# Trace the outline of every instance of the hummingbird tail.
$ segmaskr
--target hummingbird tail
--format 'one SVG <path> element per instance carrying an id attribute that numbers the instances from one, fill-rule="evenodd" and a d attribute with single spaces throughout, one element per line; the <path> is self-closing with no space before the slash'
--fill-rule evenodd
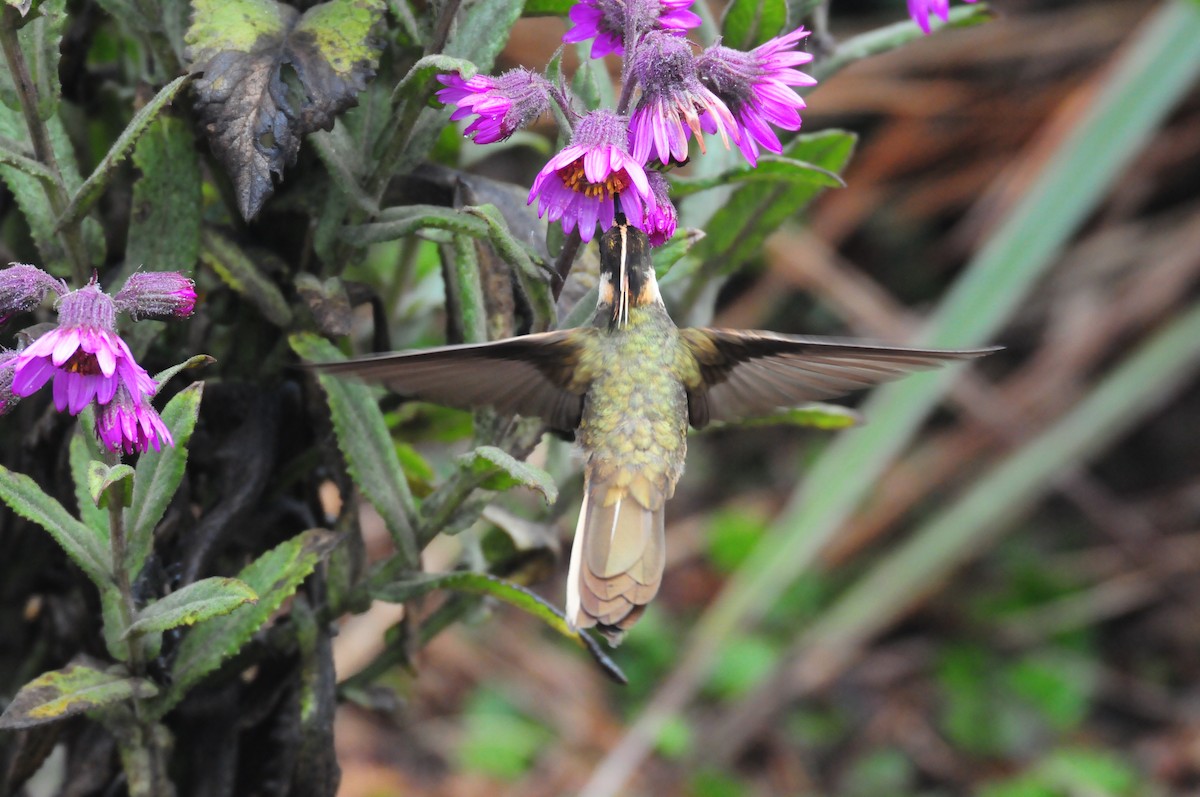
<path id="1" fill-rule="evenodd" d="M 638 475 L 628 488 L 588 478 L 573 546 L 567 591 L 567 620 L 575 628 L 596 627 L 613 644 L 617 644 L 623 635 L 637 620 L 659 590 L 665 563 L 664 519 L 663 512 L 665 497 L 644 478 Z"/>

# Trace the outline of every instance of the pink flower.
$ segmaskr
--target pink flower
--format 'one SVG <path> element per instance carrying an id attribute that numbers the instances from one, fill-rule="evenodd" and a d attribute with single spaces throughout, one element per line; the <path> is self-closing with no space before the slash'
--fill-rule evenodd
<path id="1" fill-rule="evenodd" d="M 642 225 L 637 225 L 646 232 L 653 247 L 661 246 L 671 239 L 677 228 L 677 212 L 669 197 L 669 182 L 660 172 L 650 171 L 647 176 L 655 202 L 654 207 L 647 204 Z"/>
<path id="2" fill-rule="evenodd" d="M 112 400 L 99 408 L 96 417 L 97 436 L 110 451 L 123 451 L 127 454 L 147 451 L 151 446 L 156 451 L 161 450 L 161 445 L 174 446 L 173 438 L 160 416 L 153 408 L 145 396 L 139 397 L 132 395 L 125 385 L 120 384 Z"/>
<path id="3" fill-rule="evenodd" d="M 59 326 L 45 333 L 17 355 L 12 386 L 15 395 L 26 398 L 53 378 L 54 403 L 58 410 L 77 414 L 91 401 L 104 405 L 112 400 L 119 385 L 124 384 L 134 395 L 153 395 L 156 384 L 136 362 L 127 345 L 115 332 L 115 306 L 113 300 L 93 282 L 83 288 L 69 293 L 60 300 Z"/>
<path id="4" fill-rule="evenodd" d="M 577 226 L 583 241 L 591 241 L 598 222 L 606 229 L 614 223 L 616 201 L 628 218 L 639 222 L 643 219 L 645 206 L 656 206 L 643 166 L 626 150 L 627 132 L 626 119 L 610 111 L 602 109 L 587 114 L 577 125 L 571 144 L 551 158 L 535 178 L 527 202 L 531 204 L 538 199 L 538 217 L 546 216 L 551 223 L 561 221 L 565 233 Z"/>
<path id="5" fill-rule="evenodd" d="M 458 106 L 451 116 L 451 121 L 459 121 L 475 113 L 478 117 L 468 125 L 464 132 L 467 137 L 473 136 L 476 144 L 488 144 L 506 139 L 519 129 L 534 121 L 549 108 L 549 83 L 544 77 L 528 70 L 513 69 L 498 77 L 478 75 L 466 80 L 455 74 L 438 75 L 437 79 L 446 87 L 437 92 L 438 99 L 444 104 Z"/>
<path id="6" fill-rule="evenodd" d="M 949 0 L 908 0 L 908 9 L 911 17 L 927 36 L 931 31 L 929 19 L 931 12 L 944 22 L 948 22 L 949 8 Z M 964 0 L 972 3 L 977 0 Z"/>
<path id="7" fill-rule="evenodd" d="M 643 92 L 631 117 L 630 132 L 630 150 L 634 158 L 643 163 L 655 155 L 665 165 L 672 160 L 682 163 L 688 159 L 688 132 L 695 134 L 702 153 L 704 149 L 700 117 L 702 113 L 712 120 L 714 131 L 719 133 L 727 148 L 730 135 L 736 142 L 738 134 L 734 118 L 723 102 L 699 81 L 691 47 L 685 39 L 663 32 L 648 33 L 637 50 L 632 69 Z"/>
<path id="8" fill-rule="evenodd" d="M 701 18 L 689 10 L 693 0 L 582 0 L 571 8 L 569 16 L 575 26 L 563 36 L 564 43 L 573 43 L 594 39 L 590 52 L 591 58 L 600 58 L 611 53 L 624 55 L 624 39 L 629 14 L 633 15 L 633 32 L 636 37 L 655 28 L 682 33 L 701 24 Z"/>
<path id="9" fill-rule="evenodd" d="M 701 79 L 731 111 L 739 129 L 739 147 L 750 164 L 756 166 L 759 146 L 776 153 L 782 152 L 782 144 L 770 125 L 787 130 L 798 130 L 801 125 L 799 110 L 805 107 L 804 101 L 789 87 L 815 85 L 817 80 L 791 67 L 812 61 L 812 55 L 792 49 L 809 34 L 802 28 L 772 39 L 747 53 L 717 45 L 706 50 L 696 61 Z M 708 114 L 701 120 L 706 130 L 719 130 L 719 122 Z"/>

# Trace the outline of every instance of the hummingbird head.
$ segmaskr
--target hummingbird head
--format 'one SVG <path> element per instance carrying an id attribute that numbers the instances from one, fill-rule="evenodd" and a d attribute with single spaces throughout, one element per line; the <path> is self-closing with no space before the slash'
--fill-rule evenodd
<path id="1" fill-rule="evenodd" d="M 622 215 L 618 215 L 616 224 L 601 237 L 599 246 L 601 263 L 597 310 L 609 313 L 609 328 L 621 327 L 628 324 L 630 308 L 654 303 L 662 304 L 651 256 L 651 247 L 647 234 L 628 224 Z"/>

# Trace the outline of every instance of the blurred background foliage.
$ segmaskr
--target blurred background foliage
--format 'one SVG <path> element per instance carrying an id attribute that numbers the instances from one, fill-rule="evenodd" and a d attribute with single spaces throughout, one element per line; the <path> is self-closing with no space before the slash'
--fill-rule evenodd
<path id="1" fill-rule="evenodd" d="M 787 215 L 751 233 L 709 215 L 783 203 L 771 193 L 739 206 L 719 191 L 698 193 L 683 206 L 683 221 L 710 233 L 662 279 L 678 321 L 953 345 L 999 342 L 1008 347 L 965 375 L 917 377 L 880 391 L 859 406 L 871 422 L 847 433 L 785 427 L 720 430 L 691 439 L 688 469 L 668 514 L 669 564 L 662 595 L 612 657 L 630 682 L 621 687 L 541 619 L 480 596 L 438 592 L 399 604 L 338 594 L 353 557 L 309 580 L 302 601 L 345 608 L 326 652 L 340 685 L 332 729 L 342 796 L 615 794 L 1062 797 L 1188 794 L 1200 787 L 1200 579 L 1200 416 L 1195 369 L 1200 362 L 1200 2 L 997 0 L 984 24 L 918 37 L 899 0 L 836 0 L 819 38 L 804 133 L 849 130 L 845 151 L 824 149 L 848 185 L 814 198 L 793 186 Z M 182 502 L 159 546 L 166 583 L 178 565 L 225 573 L 316 519 L 362 538 L 362 562 L 388 562 L 395 540 L 339 469 L 322 395 L 294 369 L 284 331 L 319 330 L 342 336 L 345 304 L 355 350 L 431 345 L 464 333 L 460 311 L 446 311 L 445 269 L 456 260 L 440 216 L 398 235 L 381 227 L 414 202 L 458 207 L 444 168 L 524 185 L 551 151 L 544 136 L 520 134 L 503 151 L 466 144 L 420 96 L 412 118 L 388 118 L 393 89 L 430 31 L 426 5 L 391 1 L 380 75 L 335 130 L 311 136 L 254 223 L 242 222 L 231 186 L 205 145 L 186 143 L 196 121 L 182 100 L 114 175 L 79 235 L 102 278 L 141 263 L 193 272 L 207 299 L 198 318 L 140 341 L 151 370 L 200 351 L 215 354 Z M 303 661 L 267 632 L 171 716 L 187 793 L 305 794 L 293 778 L 307 738 L 294 732 Z M 100 164 L 132 113 L 178 72 L 187 4 L 163 3 L 161 18 L 136 1 L 70 2 L 61 62 L 63 122 L 84 175 Z M 98 646 L 89 599 L 55 548 L 24 525 L 2 523 L 0 697 L 38 672 Z M 456 537 L 438 536 L 422 552 L 424 570 L 485 569 L 528 583 L 557 603 L 565 567 L 549 553 L 572 526 L 580 485 L 568 446 L 550 441 L 532 454 L 563 494 L 550 512 L 533 495 L 467 491 L 483 520 Z M 467 414 L 384 400 L 384 417 L 411 492 L 421 502 L 455 480 L 457 455 L 500 434 Z M 112 746 L 95 728 L 74 721 L 55 739 L 0 738 L 9 774 L 37 743 L 55 752 L 25 788 L 28 795 L 121 793 Z M 50 484 L 64 476 L 64 423 L 27 401 L 19 424 L 3 420 L 4 463 Z M 546 64 L 566 27 L 559 17 L 520 18 L 493 69 Z M 11 187 L 0 195 L 0 259 L 52 264 Z M 345 153 L 391 124 L 414 126 L 386 155 L 398 171 L 382 175 Z M 152 174 L 194 197 L 198 213 L 173 222 L 155 214 Z M 533 310 L 510 304 L 489 316 L 527 324 Z M 249 472 L 261 474 L 249 503 L 232 501 Z M 694 164 L 701 179 L 734 164 L 714 157 Z M 478 29 L 480 5 L 463 4 L 461 26 Z M 570 47 L 562 59 L 569 76 L 579 63 Z"/>

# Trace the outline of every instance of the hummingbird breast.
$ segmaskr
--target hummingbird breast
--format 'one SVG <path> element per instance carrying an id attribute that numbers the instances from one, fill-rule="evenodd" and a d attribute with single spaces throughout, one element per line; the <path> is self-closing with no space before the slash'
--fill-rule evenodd
<path id="1" fill-rule="evenodd" d="M 633 308 L 627 325 L 596 335 L 589 356 L 588 370 L 595 375 L 585 397 L 579 433 L 580 444 L 585 453 L 589 478 L 608 485 L 609 491 L 620 493 L 605 497 L 611 502 L 630 493 L 645 509 L 658 510 L 672 494 L 684 467 L 688 418 L 685 388 L 679 376 L 686 353 L 677 329 L 660 304 Z"/>

